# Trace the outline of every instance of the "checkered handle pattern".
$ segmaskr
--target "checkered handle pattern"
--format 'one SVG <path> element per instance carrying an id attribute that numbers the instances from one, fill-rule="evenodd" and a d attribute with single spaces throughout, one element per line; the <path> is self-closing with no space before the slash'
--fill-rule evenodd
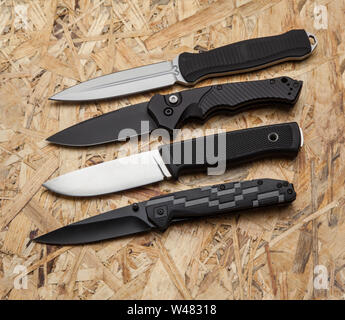
<path id="1" fill-rule="evenodd" d="M 183 191 L 153 198 L 146 202 L 146 211 L 149 219 L 160 229 L 166 229 L 172 221 L 206 216 L 210 216 L 259 207 L 276 205 L 281 204 L 287 204 L 295 200 L 296 196 L 293 185 L 287 181 L 271 179 L 257 179 L 248 181 L 227 183 Z"/>

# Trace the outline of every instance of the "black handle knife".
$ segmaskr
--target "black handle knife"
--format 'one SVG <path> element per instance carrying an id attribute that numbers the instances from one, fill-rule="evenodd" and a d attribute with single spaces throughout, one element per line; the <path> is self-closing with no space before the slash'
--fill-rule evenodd
<path id="1" fill-rule="evenodd" d="M 56 144 L 72 146 L 89 146 L 121 140 L 123 137 L 146 134 L 158 128 L 164 128 L 170 131 L 181 126 L 191 120 L 205 121 L 217 113 L 224 112 L 232 115 L 253 107 L 269 106 L 276 108 L 291 108 L 296 102 L 300 94 L 303 82 L 286 77 L 281 77 L 272 79 L 246 82 L 231 83 L 188 90 L 168 95 L 154 95 L 150 101 L 127 107 L 90 119 L 63 130 L 48 138 L 47 140 Z"/>
<path id="2" fill-rule="evenodd" d="M 231 212 L 236 212 L 258 207 L 290 204 L 296 197 L 293 185 L 287 181 L 271 179 L 255 179 L 257 180 L 227 183 L 188 190 L 155 197 L 145 202 L 137 203 L 101 214 L 66 226 L 38 237 L 33 241 L 54 245 L 71 245 L 88 243 L 120 237 L 156 229 L 164 230 L 172 223 L 189 220 L 199 217 L 211 217 Z"/>
<path id="3" fill-rule="evenodd" d="M 51 99 L 67 101 L 81 101 L 103 99 L 137 93 L 172 85 L 177 82 L 183 85 L 192 85 L 205 78 L 245 72 L 260 69 L 289 60 L 301 60 L 307 58 L 314 50 L 317 45 L 317 38 L 304 30 L 292 30 L 280 35 L 272 36 L 247 40 L 231 44 L 201 53 L 182 53 L 170 61 L 166 61 L 109 74 L 80 83 L 54 95 Z"/>
<path id="4" fill-rule="evenodd" d="M 303 142 L 302 133 L 296 122 L 264 126 L 218 134 L 183 141 L 161 146 L 159 149 L 141 153 L 91 166 L 62 175 L 46 182 L 44 186 L 54 192 L 70 196 L 92 196 L 120 191 L 141 186 L 171 178 L 177 179 L 183 172 L 204 171 L 209 168 L 216 171 L 211 174 L 222 174 L 228 167 L 266 157 L 292 157 L 296 156 Z"/>

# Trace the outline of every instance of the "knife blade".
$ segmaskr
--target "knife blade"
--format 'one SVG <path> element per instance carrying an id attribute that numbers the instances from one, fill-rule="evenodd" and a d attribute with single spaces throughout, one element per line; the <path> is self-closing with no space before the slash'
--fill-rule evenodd
<path id="1" fill-rule="evenodd" d="M 157 229 L 163 231 L 172 223 L 203 217 L 212 217 L 217 215 L 260 207 L 278 205 L 286 205 L 295 200 L 296 194 L 293 185 L 287 181 L 272 179 L 258 179 L 249 181 L 233 182 L 199 188 L 168 194 L 152 198 L 150 200 L 117 209 L 76 222 L 38 237 L 33 241 L 53 245 L 72 245 L 89 243 L 146 232 Z"/>
<path id="2" fill-rule="evenodd" d="M 180 127 L 191 119 L 203 122 L 218 113 L 225 112 L 231 115 L 238 113 L 252 107 L 270 106 L 284 108 L 290 108 L 296 103 L 300 94 L 303 83 L 285 76 L 278 78 L 246 82 L 242 82 L 211 86 L 188 90 L 163 96 L 159 95 L 153 96 L 150 101 L 130 106 L 92 118 L 60 131 L 47 139 L 50 143 L 69 146 L 90 146 L 122 140 L 123 130 L 131 130 L 125 137 L 147 134 L 158 128 L 164 128 L 170 131 Z"/>
<path id="3" fill-rule="evenodd" d="M 217 165 L 220 170 L 229 164 L 234 165 L 266 157 L 295 157 L 303 143 L 302 131 L 296 122 L 287 123 L 264 126 L 218 134 L 183 141 L 161 146 L 155 150 L 137 154 L 77 170 L 57 177 L 42 184 L 49 190 L 68 196 L 75 196 L 79 197 L 101 195 L 137 187 L 171 178 L 177 179 L 183 172 L 204 171 Z"/>
<path id="4" fill-rule="evenodd" d="M 313 52 L 317 45 L 316 37 L 302 29 L 290 31 L 280 35 L 246 40 L 231 44 L 201 53 L 182 53 L 172 60 L 139 67 L 102 76 L 83 82 L 62 91 L 52 96 L 50 100 L 73 101 L 83 101 L 112 98 L 169 86 L 177 82 L 183 85 L 193 85 L 199 81 L 206 78 L 245 72 L 260 69 L 289 60 L 302 60 L 306 58 Z"/>

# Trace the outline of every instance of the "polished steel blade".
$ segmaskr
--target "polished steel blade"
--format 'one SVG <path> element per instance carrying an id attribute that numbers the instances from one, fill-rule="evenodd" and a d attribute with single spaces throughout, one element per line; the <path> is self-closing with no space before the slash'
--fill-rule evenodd
<path id="1" fill-rule="evenodd" d="M 47 139 L 50 142 L 61 145 L 72 146 L 89 146 L 122 140 L 119 134 L 121 133 L 128 132 L 127 137 L 129 137 L 146 134 L 157 128 L 156 124 L 147 111 L 147 102 L 131 106 L 122 108 L 118 110 L 87 120 L 65 129 L 55 134 Z"/>
<path id="2" fill-rule="evenodd" d="M 162 159 L 158 150 L 155 150 L 147 152 L 141 153 L 111 161 L 106 162 L 78 170 L 65 174 L 48 181 L 43 184 L 47 189 L 57 193 L 69 196 L 76 196 L 80 197 L 89 196 L 101 195 L 133 188 L 160 181 L 171 176 Z"/>
<path id="3" fill-rule="evenodd" d="M 71 245 L 88 243 L 120 237 L 143 232 L 149 231 L 156 228 L 147 218 L 145 207 L 143 203 L 139 203 L 135 212 L 132 206 L 128 206 L 113 210 L 66 226 L 43 235 L 34 239 L 34 241 L 53 245 Z"/>
<path id="4" fill-rule="evenodd" d="M 54 100 L 69 101 L 82 101 L 102 99 L 127 95 L 134 93 L 138 93 L 153 89 L 165 87 L 173 84 L 177 81 L 183 83 L 185 82 L 180 74 L 177 61 L 178 61 L 178 57 L 172 61 L 168 61 L 149 65 L 126 70 L 99 77 L 83 82 L 54 95 L 50 99 Z"/>

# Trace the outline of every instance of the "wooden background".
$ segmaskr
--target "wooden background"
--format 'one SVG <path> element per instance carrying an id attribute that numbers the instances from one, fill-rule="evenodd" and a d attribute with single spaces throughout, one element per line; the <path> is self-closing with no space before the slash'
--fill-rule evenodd
<path id="1" fill-rule="evenodd" d="M 129 0 L 125 1 L 97 0 L 18 1 L 2 0 L 0 4 L 0 207 L 0 295 L 2 299 L 280 299 L 345 299 L 345 236 L 344 185 L 345 168 L 344 129 L 345 34 L 344 29 L 345 1 L 277 0 L 264 1 L 232 0 Z M 47 179 L 76 169 L 116 158 L 121 145 L 117 144 L 81 149 L 69 149 L 47 144 L 45 138 L 62 129 L 83 120 L 131 104 L 148 100 L 153 93 L 104 102 L 70 105 L 48 101 L 49 96 L 81 81 L 111 72 L 170 59 L 182 52 L 209 49 L 244 39 L 278 34 L 294 28 L 303 28 L 317 35 L 319 46 L 309 59 L 299 63 L 288 63 L 247 74 L 204 81 L 199 86 L 236 81 L 262 79 L 285 75 L 305 81 L 300 100 L 292 110 L 285 111 L 269 108 L 248 111 L 233 117 L 215 117 L 204 125 L 192 124 L 185 128 L 220 129 L 231 130 L 296 120 L 304 130 L 305 144 L 295 161 L 265 160 L 227 171 L 224 175 L 209 177 L 203 174 L 183 177 L 177 182 L 164 182 L 130 191 L 97 198 L 75 199 L 60 197 L 45 190 L 41 185 Z M 265 177 L 284 179 L 293 181 L 298 197 L 290 207 L 260 210 L 243 214 L 171 226 L 164 234 L 154 233 L 79 247 L 59 247 L 36 244 L 30 241 L 35 236 L 81 219 L 164 193 L 222 182 Z M 327 273 L 327 290 L 314 287 L 314 267 L 323 265 Z M 325 6 L 329 25 L 320 28 L 314 8 L 318 5 Z M 19 266 L 26 266 L 27 289 L 17 289 Z M 165 93 L 181 90 L 181 85 L 158 91 Z"/>

